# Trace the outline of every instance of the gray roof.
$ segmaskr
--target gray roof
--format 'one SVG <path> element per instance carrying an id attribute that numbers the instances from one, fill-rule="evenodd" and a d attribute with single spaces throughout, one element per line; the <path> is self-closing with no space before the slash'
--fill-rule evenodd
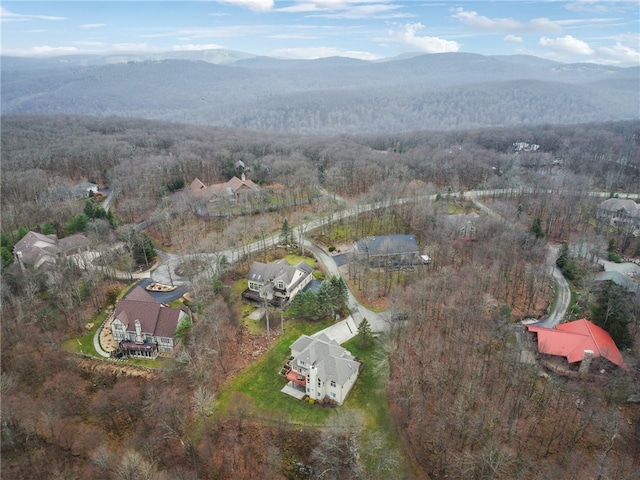
<path id="1" fill-rule="evenodd" d="M 600 272 L 595 276 L 595 280 L 599 282 L 606 281 L 611 281 L 625 288 L 629 292 L 640 292 L 640 283 L 635 282 L 629 279 L 628 277 L 621 273 L 616 271 L 603 271 L 605 272 Z"/>
<path id="2" fill-rule="evenodd" d="M 297 367 L 300 360 L 304 362 L 306 367 L 312 366 L 316 368 L 318 373 L 318 378 L 323 381 L 334 381 L 342 385 L 358 370 L 360 365 L 351 354 L 334 340 L 329 338 L 327 335 L 321 334 L 314 338 L 304 335 L 298 338 L 291 347 L 292 354 L 294 354 L 294 358 L 291 363 Z"/>
<path id="3" fill-rule="evenodd" d="M 58 255 L 67 253 L 75 249 L 88 246 L 90 242 L 87 237 L 78 234 L 59 239 L 54 234 L 46 235 L 36 232 L 30 231 L 19 241 L 14 245 L 14 253 L 20 252 L 22 260 L 26 265 L 35 265 L 42 257 L 47 256 L 54 258 Z M 36 245 L 37 243 L 45 245 Z"/>
<path id="4" fill-rule="evenodd" d="M 419 249 L 415 237 L 409 234 L 397 234 L 391 235 L 369 237 L 355 243 L 354 250 L 360 254 L 366 253 L 374 255 L 390 255 L 394 254 L 419 253 Z"/>
<path id="5" fill-rule="evenodd" d="M 600 203 L 598 208 L 606 211 L 615 212 L 624 211 L 630 216 L 636 217 L 640 217 L 640 206 L 631 199 L 626 199 L 610 198 Z"/>
<path id="6" fill-rule="evenodd" d="M 293 279 L 296 271 L 300 270 L 308 274 L 313 272 L 312 268 L 304 262 L 300 262 L 297 266 L 292 266 L 284 259 L 271 263 L 253 262 L 252 266 L 247 276 L 247 280 L 262 283 L 273 282 L 277 280 L 281 280 L 285 282 L 286 285 L 289 285 Z"/>

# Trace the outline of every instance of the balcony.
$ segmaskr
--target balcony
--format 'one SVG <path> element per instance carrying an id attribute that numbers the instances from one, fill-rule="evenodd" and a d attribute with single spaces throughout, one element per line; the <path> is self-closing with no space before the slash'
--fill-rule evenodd
<path id="1" fill-rule="evenodd" d="M 292 370 L 289 370 L 286 374 L 286 379 L 298 385 L 302 386 L 306 386 L 306 377 L 303 375 L 299 373 Z"/>

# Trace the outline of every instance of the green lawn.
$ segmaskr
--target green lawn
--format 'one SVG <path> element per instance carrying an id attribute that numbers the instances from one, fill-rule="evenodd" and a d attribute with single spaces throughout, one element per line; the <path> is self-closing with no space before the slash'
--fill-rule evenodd
<path id="1" fill-rule="evenodd" d="M 278 374 L 290 355 L 290 346 L 301 334 L 312 334 L 330 325 L 330 321 L 319 323 L 310 323 L 294 321 L 290 321 L 285 324 L 285 332 L 263 357 L 232 379 L 220 392 L 217 410 L 222 414 L 232 413 L 240 398 L 244 398 L 245 404 L 250 403 L 252 409 L 257 415 L 267 417 L 275 417 L 289 422 L 311 424 L 322 424 L 328 417 L 330 410 L 316 407 L 300 401 L 280 392 L 281 388 L 288 382 Z"/>
<path id="2" fill-rule="evenodd" d="M 308 264 L 309 266 L 313 268 L 315 264 L 315 259 L 310 257 L 303 256 L 294 254 L 287 254 L 284 258 L 290 265 L 294 266 L 300 263 L 300 262 L 304 262 Z"/>
<path id="3" fill-rule="evenodd" d="M 79 338 L 73 338 L 66 341 L 63 345 L 64 350 L 75 353 L 80 353 L 96 357 L 99 357 L 94 347 L 93 340 L 95 333 L 106 318 L 109 313 L 99 313 L 90 319 L 87 323 L 93 323 L 93 327 L 85 332 L 83 336 Z"/>

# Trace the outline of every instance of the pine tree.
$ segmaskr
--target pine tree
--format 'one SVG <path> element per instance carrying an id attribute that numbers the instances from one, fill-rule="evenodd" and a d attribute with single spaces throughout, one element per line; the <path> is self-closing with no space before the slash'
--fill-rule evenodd
<path id="1" fill-rule="evenodd" d="M 567 243 L 568 242 L 563 242 L 562 245 L 559 250 L 558 256 L 556 260 L 556 266 L 561 269 L 563 269 L 568 262 L 569 260 L 569 247 Z"/>
<path id="2" fill-rule="evenodd" d="M 626 306 L 628 302 L 626 290 L 622 287 L 611 282 L 606 282 L 598 296 L 596 305 L 592 307 L 592 321 L 609 333 L 616 344 L 620 348 L 630 347 L 633 343 L 633 339 L 629 331 L 629 317 L 626 310 Z"/>
<path id="3" fill-rule="evenodd" d="M 534 220 L 532 225 L 530 229 L 530 233 L 531 233 L 538 239 L 543 238 L 545 235 L 541 225 L 541 221 L 540 217 L 536 217 Z"/>
<path id="4" fill-rule="evenodd" d="M 290 238 L 292 233 L 288 223 L 288 221 L 285 217 L 282 224 L 280 236 L 280 240 L 283 245 L 287 245 L 290 244 Z"/>
<path id="5" fill-rule="evenodd" d="M 357 340 L 358 344 L 361 348 L 365 349 L 369 347 L 373 339 L 370 325 L 367 319 L 364 317 L 358 326 Z"/>

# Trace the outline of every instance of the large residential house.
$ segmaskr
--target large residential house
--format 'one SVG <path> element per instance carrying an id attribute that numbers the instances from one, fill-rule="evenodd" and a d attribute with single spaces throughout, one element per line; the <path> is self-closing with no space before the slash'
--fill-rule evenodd
<path id="1" fill-rule="evenodd" d="M 155 358 L 159 353 L 170 353 L 177 344 L 176 331 L 180 323 L 185 319 L 190 320 L 190 310 L 185 306 L 175 308 L 156 302 L 154 298 L 141 287 L 136 287 L 124 298 L 117 303 L 111 325 L 113 338 L 119 345 L 119 351 L 126 356 L 135 356 Z"/>
<path id="2" fill-rule="evenodd" d="M 296 294 L 304 289 L 311 281 L 313 277 L 313 270 L 306 262 L 301 262 L 294 266 L 290 265 L 284 258 L 280 260 L 272 263 L 253 262 L 251 267 L 247 276 L 248 282 L 248 288 L 243 294 L 245 298 L 256 301 L 268 301 L 273 304 L 278 305 L 282 305 L 292 301 Z"/>
<path id="3" fill-rule="evenodd" d="M 389 266 L 396 267 L 415 265 L 422 263 L 422 259 L 418 245 L 414 236 L 407 234 L 392 235 L 368 237 L 355 243 L 353 249 L 353 254 L 356 260 L 361 263 L 366 263 L 373 267 Z"/>
<path id="4" fill-rule="evenodd" d="M 324 332 L 314 337 L 304 335 L 298 338 L 291 346 L 291 358 L 286 367 L 286 377 L 289 382 L 287 386 L 290 391 L 300 398 L 304 395 L 317 401 L 330 401 L 342 406 L 357 379 L 361 365 L 350 352 L 339 345 L 336 340 L 332 339 Z"/>
<path id="5" fill-rule="evenodd" d="M 46 235 L 31 231 L 15 244 L 13 251 L 16 260 L 22 268 L 31 268 L 36 269 L 56 264 L 58 260 L 65 257 L 87 249 L 90 243 L 88 238 L 79 234 L 59 239 L 54 234 Z"/>
<path id="6" fill-rule="evenodd" d="M 640 205 L 630 199 L 609 198 L 599 204 L 596 211 L 596 215 L 599 220 L 619 228 L 628 228 L 630 232 L 640 229 Z"/>
<path id="7" fill-rule="evenodd" d="M 545 354 L 564 357 L 570 365 L 580 363 L 579 372 L 587 373 L 592 360 L 599 357 L 605 358 L 611 363 L 624 369 L 628 369 L 618 348 L 608 332 L 584 318 L 582 319 L 557 325 L 555 328 L 551 328 L 532 325 L 527 325 L 528 331 L 536 334 L 539 352 Z"/>
<path id="8" fill-rule="evenodd" d="M 224 198 L 237 200 L 246 198 L 248 194 L 256 192 L 260 190 L 258 186 L 252 181 L 246 178 L 244 173 L 239 178 L 235 176 L 225 183 L 213 184 L 207 187 L 204 183 L 197 178 L 194 179 L 189 188 L 192 194 L 204 197 L 210 200 L 222 199 Z"/>

